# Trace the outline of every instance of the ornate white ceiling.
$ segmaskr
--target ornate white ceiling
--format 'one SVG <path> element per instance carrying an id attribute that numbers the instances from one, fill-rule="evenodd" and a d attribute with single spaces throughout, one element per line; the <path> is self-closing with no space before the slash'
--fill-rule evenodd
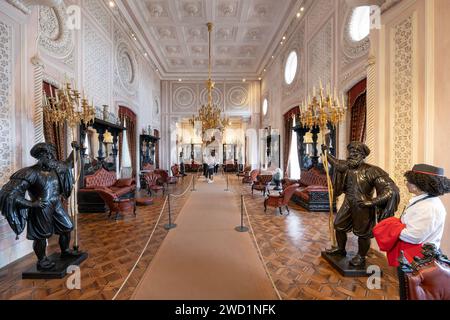
<path id="1" fill-rule="evenodd" d="M 272 53 L 273 43 L 280 41 L 287 20 L 291 20 L 299 1 L 294 0 L 140 0 L 122 0 L 120 4 L 125 14 L 132 22 L 159 68 L 162 77 L 168 79 L 206 77 L 208 61 L 208 35 L 206 23 L 210 21 L 214 24 L 212 36 L 213 78 L 239 78 L 243 77 L 256 78 L 261 70 L 263 61 Z"/>

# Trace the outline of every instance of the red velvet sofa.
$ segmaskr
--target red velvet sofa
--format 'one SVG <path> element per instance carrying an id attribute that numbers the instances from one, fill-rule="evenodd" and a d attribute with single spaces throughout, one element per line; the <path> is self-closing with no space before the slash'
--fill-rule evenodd
<path id="1" fill-rule="evenodd" d="M 294 193 L 292 200 L 297 204 L 309 211 L 320 212 L 325 212 L 329 211 L 328 187 L 325 173 L 314 167 L 307 171 L 302 169 L 300 180 L 284 179 L 283 184 L 283 189 L 293 183 L 298 183 L 299 187 Z M 333 204 L 335 210 L 335 200 Z"/>
<path id="2" fill-rule="evenodd" d="M 135 179 L 131 178 L 121 179 L 117 179 L 115 171 L 108 171 L 103 168 L 101 168 L 91 175 L 84 177 L 84 187 L 79 189 L 79 197 L 78 201 L 79 205 L 79 212 L 105 212 L 106 210 L 105 204 L 103 200 L 96 191 L 96 189 L 105 189 L 109 192 L 113 193 L 120 198 L 134 198 L 134 194 L 136 187 Z"/>

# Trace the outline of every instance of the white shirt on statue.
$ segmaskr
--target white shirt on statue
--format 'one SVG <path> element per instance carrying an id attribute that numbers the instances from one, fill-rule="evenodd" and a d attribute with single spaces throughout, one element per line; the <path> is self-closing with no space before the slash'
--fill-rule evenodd
<path id="1" fill-rule="evenodd" d="M 433 197 L 421 201 L 407 208 L 401 218 L 402 223 L 406 225 L 405 229 L 403 229 L 400 235 L 400 239 L 406 242 L 414 244 L 433 243 L 439 248 L 444 229 L 446 210 L 441 200 L 437 197 Z M 409 205 L 420 199 L 427 197 L 428 193 L 422 195 L 416 196 L 409 200 Z"/>

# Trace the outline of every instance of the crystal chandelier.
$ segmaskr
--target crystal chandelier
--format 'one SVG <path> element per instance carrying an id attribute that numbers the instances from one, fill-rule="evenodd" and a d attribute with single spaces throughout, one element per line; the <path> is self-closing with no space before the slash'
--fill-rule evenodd
<path id="1" fill-rule="evenodd" d="M 221 109 L 215 104 L 213 104 L 212 97 L 212 93 L 215 84 L 211 78 L 211 35 L 213 24 L 210 22 L 207 24 L 209 36 L 209 60 L 208 71 L 209 77 L 206 85 L 208 92 L 208 101 L 206 105 L 202 105 L 197 115 L 193 115 L 191 119 L 189 119 L 190 124 L 195 128 L 201 125 L 201 132 L 203 140 L 211 140 L 204 135 L 209 130 L 213 129 L 219 130 L 222 132 L 229 123 L 229 118 L 221 116 Z"/>

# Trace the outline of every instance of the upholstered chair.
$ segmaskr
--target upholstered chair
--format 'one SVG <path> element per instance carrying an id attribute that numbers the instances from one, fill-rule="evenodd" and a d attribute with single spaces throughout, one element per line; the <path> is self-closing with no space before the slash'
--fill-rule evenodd
<path id="1" fill-rule="evenodd" d="M 134 215 L 136 215 L 136 208 L 134 199 L 120 199 L 118 195 L 114 193 L 108 188 L 99 188 L 95 190 L 98 194 L 103 200 L 109 208 L 109 218 L 114 212 L 116 221 L 120 214 L 127 211 L 133 210 Z"/>
<path id="2" fill-rule="evenodd" d="M 291 184 L 284 190 L 278 195 L 268 195 L 264 202 L 264 209 L 265 213 L 267 210 L 267 206 L 278 208 L 280 212 L 280 215 L 282 215 L 282 207 L 285 207 L 289 215 L 289 213 L 290 213 L 288 205 L 291 198 L 296 190 L 299 186 L 299 184 Z"/>
<path id="3" fill-rule="evenodd" d="M 242 181 L 244 183 L 252 183 L 256 182 L 257 176 L 260 174 L 260 170 L 259 169 L 255 169 L 251 171 L 250 172 L 249 176 L 245 176 Z"/>
<path id="4" fill-rule="evenodd" d="M 175 177 L 170 177 L 168 172 L 167 170 L 157 169 L 158 170 L 154 170 L 154 174 L 156 174 L 161 176 L 161 180 L 160 180 L 168 189 L 168 185 L 171 184 L 176 184 L 177 182 L 177 178 Z"/>
<path id="5" fill-rule="evenodd" d="M 182 178 L 183 176 L 180 172 L 180 166 L 179 168 L 178 164 L 176 164 L 171 167 L 172 176 L 178 179 L 178 178 Z"/>
<path id="6" fill-rule="evenodd" d="M 253 183 L 251 188 L 252 190 L 252 196 L 253 194 L 253 190 L 257 190 L 262 191 L 264 197 L 267 191 L 269 194 L 268 185 L 272 180 L 273 177 L 272 174 L 261 174 L 257 176 L 256 182 Z"/>
<path id="7" fill-rule="evenodd" d="M 144 176 L 146 183 L 147 190 L 150 196 L 152 193 L 152 191 L 156 193 L 161 190 L 163 194 L 165 193 L 165 189 L 164 185 L 161 185 L 161 176 L 157 174 L 151 173 L 146 173 Z"/>
<path id="8" fill-rule="evenodd" d="M 434 244 L 426 243 L 423 246 L 423 258 L 415 257 L 413 262 L 409 263 L 407 259 L 402 255 L 399 260 L 400 264 L 398 270 L 400 293 L 400 300 L 450 300 L 450 261 Z"/>

